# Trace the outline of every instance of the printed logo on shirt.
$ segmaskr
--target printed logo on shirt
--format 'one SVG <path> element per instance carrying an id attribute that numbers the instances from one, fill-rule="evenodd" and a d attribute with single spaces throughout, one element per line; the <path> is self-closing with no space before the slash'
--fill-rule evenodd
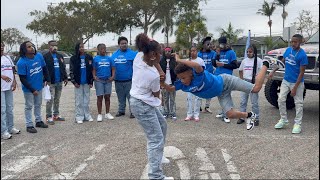
<path id="1" fill-rule="evenodd" d="M 81 59 L 81 69 L 86 68 L 86 64 L 84 59 Z"/>
<path id="2" fill-rule="evenodd" d="M 293 66 L 297 65 L 296 64 L 295 57 L 291 54 L 290 53 L 289 57 L 286 57 L 286 61 L 285 62 Z"/>
<path id="3" fill-rule="evenodd" d="M 194 86 L 196 87 L 192 87 L 188 90 L 191 92 L 198 92 L 202 90 L 204 88 L 205 84 L 203 81 L 203 83 L 200 87 Z"/>
<path id="4" fill-rule="evenodd" d="M 99 67 L 109 67 L 110 66 L 110 62 L 101 61 L 103 62 L 98 62 Z M 101 60 L 105 60 L 107 59 L 103 59 Z"/>
<path id="5" fill-rule="evenodd" d="M 59 68 L 59 63 L 57 58 L 54 58 L 54 68 Z"/>
<path id="6" fill-rule="evenodd" d="M 224 63 L 227 64 L 228 64 L 228 60 L 229 61 L 226 57 L 226 55 L 220 55 L 220 60 L 219 61 Z"/>
<path id="7" fill-rule="evenodd" d="M 248 65 L 247 65 L 246 66 L 245 65 L 243 69 L 246 70 L 250 70 L 248 71 L 253 70 L 253 67 Z"/>
<path id="8" fill-rule="evenodd" d="M 127 63 L 127 59 L 124 57 L 126 56 L 120 55 L 118 57 L 114 59 L 114 62 L 117 64 L 123 64 Z"/>
<path id="9" fill-rule="evenodd" d="M 1 65 L 1 69 L 2 71 L 7 70 L 12 70 L 12 66 L 10 65 Z"/>
<path id="10" fill-rule="evenodd" d="M 37 67 L 33 69 L 30 69 L 30 77 L 41 72 L 42 71 L 42 67 Z"/>

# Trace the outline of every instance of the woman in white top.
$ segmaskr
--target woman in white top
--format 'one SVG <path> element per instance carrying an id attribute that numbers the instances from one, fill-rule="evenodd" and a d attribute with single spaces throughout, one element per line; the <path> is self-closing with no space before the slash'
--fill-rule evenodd
<path id="1" fill-rule="evenodd" d="M 5 46 L 3 42 L 1 42 L 1 139 L 9 139 L 13 136 L 10 134 L 19 134 L 21 130 L 14 128 L 13 115 L 13 92 L 16 88 L 16 80 L 13 72 L 14 68 L 14 65 L 10 57 L 6 55 L 4 55 L 4 48 Z"/>
<path id="2" fill-rule="evenodd" d="M 255 84 L 253 76 L 255 76 L 258 74 L 262 67 L 262 61 L 259 57 L 258 58 L 256 52 L 254 55 L 254 46 L 249 46 L 247 50 L 247 58 L 246 58 L 242 61 L 240 66 L 239 69 L 239 77 L 244 80 Z M 241 92 L 241 96 L 240 109 L 241 112 L 246 112 L 247 104 L 249 96 L 250 96 L 252 106 L 252 110 L 256 115 L 255 127 L 259 125 L 259 97 L 258 93 L 247 93 Z M 245 120 L 240 118 L 237 122 L 237 124 L 241 124 L 246 121 Z M 254 68 L 255 66 L 256 68 L 255 72 L 253 72 Z"/>
<path id="3" fill-rule="evenodd" d="M 165 119 L 158 108 L 161 104 L 161 101 L 159 97 L 160 93 L 160 79 L 159 68 L 161 69 L 160 64 L 159 66 L 160 58 L 161 48 L 158 42 L 154 40 L 150 40 L 145 34 L 139 34 L 136 38 L 136 45 L 140 52 L 136 56 L 133 62 L 133 69 L 132 86 L 130 92 L 130 105 L 132 113 L 136 118 L 143 129 L 147 138 L 147 150 L 149 169 L 148 175 L 150 179 L 165 179 L 161 166 L 167 129 L 167 124 Z"/>

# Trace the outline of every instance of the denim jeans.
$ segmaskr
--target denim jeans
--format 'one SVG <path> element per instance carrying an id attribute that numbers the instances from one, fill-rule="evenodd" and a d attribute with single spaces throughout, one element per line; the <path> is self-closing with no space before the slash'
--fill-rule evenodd
<path id="1" fill-rule="evenodd" d="M 90 88 L 88 84 L 83 84 L 78 88 L 75 87 L 75 120 L 78 121 L 88 120 L 92 118 L 90 114 L 89 103 L 90 105 Z"/>
<path id="2" fill-rule="evenodd" d="M 210 99 L 204 99 L 206 100 L 205 103 L 205 108 L 209 108 L 210 107 L 211 99 L 213 98 L 208 98 Z M 202 105 L 202 98 L 200 102 L 200 108 Z"/>
<path id="3" fill-rule="evenodd" d="M 130 100 L 130 104 L 133 115 L 134 115 L 143 129 L 147 138 L 147 150 L 149 169 L 148 175 L 150 179 L 163 179 L 164 177 L 163 172 L 161 167 L 161 163 L 163 155 L 164 147 L 166 136 L 167 128 L 167 124 L 165 119 L 161 113 L 158 107 L 153 107 L 138 99 L 131 97 Z"/>
<path id="4" fill-rule="evenodd" d="M 163 99 L 163 107 L 164 105 L 163 115 L 172 116 L 176 116 L 176 102 L 175 104 L 176 91 L 170 92 L 166 91 L 168 90 L 162 89 L 161 88 L 161 92 Z"/>
<path id="5" fill-rule="evenodd" d="M 129 104 L 129 109 L 131 113 L 130 106 L 130 93 L 132 82 L 132 81 L 121 82 L 117 81 L 115 83 L 115 89 L 117 94 L 118 102 L 118 112 L 125 113 L 126 103 L 126 99 L 128 100 Z"/>
<path id="6" fill-rule="evenodd" d="M 192 94 L 193 93 L 188 92 L 187 95 L 187 109 L 188 109 L 187 113 L 187 117 L 190 117 L 199 118 L 201 102 L 201 98 L 199 98 L 199 97 Z"/>
<path id="7" fill-rule="evenodd" d="M 9 90 L 5 91 L 1 91 L 1 134 L 3 134 L 5 132 L 10 132 L 14 125 L 13 118 L 13 92 L 12 90 Z"/>
<path id="8" fill-rule="evenodd" d="M 35 122 L 41 122 L 42 120 L 41 112 L 42 100 L 42 90 L 40 91 L 38 91 L 38 95 L 34 95 L 30 92 L 24 92 L 25 102 L 25 113 L 26 127 L 33 127 L 32 116 L 32 109 L 34 105 L 34 110 Z"/>
<path id="9" fill-rule="evenodd" d="M 46 117 L 52 117 L 52 105 L 53 107 L 53 115 L 59 115 L 59 106 L 60 100 L 62 89 L 62 82 L 58 83 L 52 84 L 50 86 L 51 100 L 46 103 Z"/>
<path id="10" fill-rule="evenodd" d="M 282 80 L 278 101 L 279 108 L 281 119 L 287 122 L 288 121 L 287 117 L 287 113 L 286 104 L 287 95 L 293 88 L 295 84 L 296 83 L 291 83 L 285 80 Z M 300 125 L 302 120 L 303 114 L 303 98 L 304 86 L 304 82 L 301 82 L 298 87 L 296 93 L 296 95 L 292 98 L 294 98 L 296 113 L 295 120 L 294 118 L 295 123 Z"/>
<path id="11" fill-rule="evenodd" d="M 259 94 L 257 93 L 250 93 L 240 92 L 240 111 L 242 112 L 246 112 L 248 100 L 250 96 L 250 98 L 252 106 L 252 110 L 256 115 L 256 120 L 259 120 Z M 250 80 L 246 80 L 244 81 L 250 82 Z"/>

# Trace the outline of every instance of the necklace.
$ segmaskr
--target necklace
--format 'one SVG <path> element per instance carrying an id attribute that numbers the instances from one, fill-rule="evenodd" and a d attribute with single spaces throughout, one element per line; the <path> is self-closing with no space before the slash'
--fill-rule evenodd
<path id="1" fill-rule="evenodd" d="M 299 52 L 301 48 L 299 48 L 299 49 L 294 56 L 294 60 L 295 58 Z M 291 50 L 291 55 L 293 55 L 293 47 Z"/>

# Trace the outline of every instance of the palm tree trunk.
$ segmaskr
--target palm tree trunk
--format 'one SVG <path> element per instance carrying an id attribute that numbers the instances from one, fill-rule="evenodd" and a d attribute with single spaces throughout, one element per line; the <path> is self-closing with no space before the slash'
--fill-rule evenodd
<path id="1" fill-rule="evenodd" d="M 284 26 L 285 21 L 285 18 L 283 17 L 282 16 L 283 20 L 283 31 L 284 29 L 285 24 Z M 285 7 L 283 5 L 283 15 L 285 11 Z"/>
<path id="2" fill-rule="evenodd" d="M 168 33 L 169 35 L 168 30 L 168 28 L 166 26 L 166 33 L 165 31 L 166 35 L 166 43 L 168 48 L 169 46 L 169 40 L 168 35 L 169 37 Z"/>
<path id="3" fill-rule="evenodd" d="M 271 32 L 271 28 L 272 24 L 270 22 L 269 26 L 270 30 L 270 37 L 272 37 Z M 269 15 L 269 23 L 271 19 Z"/>

